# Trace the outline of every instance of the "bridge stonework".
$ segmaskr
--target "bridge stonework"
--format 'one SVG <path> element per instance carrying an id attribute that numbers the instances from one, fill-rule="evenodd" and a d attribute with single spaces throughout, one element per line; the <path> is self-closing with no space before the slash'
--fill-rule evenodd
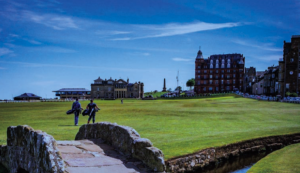
<path id="1" fill-rule="evenodd" d="M 8 127 L 7 132 L 7 146 L 0 145 L 0 163 L 6 167 L 11 173 L 24 172 L 24 171 L 32 173 L 55 173 L 53 172 L 61 173 L 65 172 L 65 165 L 57 146 L 56 142 L 52 136 L 44 132 L 40 131 L 36 131 L 29 126 L 26 125 L 22 126 L 12 126 Z"/>
<path id="2" fill-rule="evenodd" d="M 161 150 L 153 146 L 150 140 L 145 138 L 140 138 L 140 136 L 133 128 L 119 125 L 115 123 L 103 122 L 98 123 L 82 125 L 79 130 L 76 136 L 75 140 L 92 139 L 100 139 L 104 140 L 126 156 L 132 157 L 140 160 L 154 171 L 163 172 L 165 171 L 165 167 L 164 156 Z"/>

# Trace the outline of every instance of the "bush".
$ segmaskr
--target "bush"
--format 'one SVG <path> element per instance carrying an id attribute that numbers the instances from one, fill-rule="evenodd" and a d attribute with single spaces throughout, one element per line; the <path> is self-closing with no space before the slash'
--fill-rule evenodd
<path id="1" fill-rule="evenodd" d="M 286 92 L 286 96 L 290 96 L 292 94 L 290 92 Z"/>
<path id="2" fill-rule="evenodd" d="M 291 93 L 290 96 L 293 97 L 298 97 L 298 94 L 296 93 Z"/>

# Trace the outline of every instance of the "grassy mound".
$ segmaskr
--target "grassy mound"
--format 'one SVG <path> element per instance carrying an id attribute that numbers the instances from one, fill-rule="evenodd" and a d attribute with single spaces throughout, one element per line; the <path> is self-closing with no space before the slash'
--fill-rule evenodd
<path id="1" fill-rule="evenodd" d="M 274 152 L 270 154 L 255 164 L 248 172 L 249 173 L 271 173 L 275 172 L 280 173 L 293 173 L 300 172 L 300 166 L 299 162 L 300 158 L 300 144 L 295 144 L 283 148 L 283 149 Z"/>
<path id="2" fill-rule="evenodd" d="M 196 99 L 148 100 L 124 99 L 124 104 L 120 104 L 120 100 L 96 100 L 95 102 L 102 109 L 96 115 L 96 121 L 107 121 L 132 127 L 138 131 L 141 137 L 150 139 L 156 147 L 162 150 L 165 155 L 165 159 L 195 152 L 208 147 L 219 146 L 248 139 L 261 137 L 265 136 L 286 134 L 300 132 L 300 106 L 295 104 L 260 101 L 238 97 L 234 95 L 228 96 Z M 74 126 L 74 115 L 66 115 L 65 112 L 71 108 L 72 102 L 47 102 L 45 103 L 0 103 L 1 112 L 0 119 L 0 144 L 6 143 L 6 130 L 8 126 L 22 125 L 26 124 L 31 126 L 35 129 L 43 130 L 58 140 L 74 140 L 76 134 L 80 126 Z M 79 125 L 85 124 L 88 117 L 79 116 Z M 84 108 L 89 102 L 81 102 Z"/>

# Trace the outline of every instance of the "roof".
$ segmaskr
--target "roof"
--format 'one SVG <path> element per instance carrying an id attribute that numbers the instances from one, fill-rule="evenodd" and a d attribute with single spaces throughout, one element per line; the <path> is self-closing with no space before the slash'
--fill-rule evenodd
<path id="1" fill-rule="evenodd" d="M 80 92 L 80 91 L 84 92 L 88 92 L 91 91 L 84 88 L 62 88 L 62 89 L 54 91 L 52 92 L 63 92 L 61 91 L 65 92 L 72 91 L 70 92 L 75 91 Z"/>
<path id="2" fill-rule="evenodd" d="M 20 96 L 13 97 L 16 98 L 29 98 L 27 97 L 32 98 L 41 98 L 41 97 L 31 93 L 23 93 L 25 94 L 21 94 Z"/>
<path id="3" fill-rule="evenodd" d="M 197 59 L 203 59 L 203 55 L 201 50 L 199 50 L 197 54 L 196 60 Z"/>

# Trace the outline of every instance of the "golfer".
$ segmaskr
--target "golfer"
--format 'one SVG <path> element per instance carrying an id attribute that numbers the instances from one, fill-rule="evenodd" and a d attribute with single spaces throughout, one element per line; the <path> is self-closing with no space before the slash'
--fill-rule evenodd
<path id="1" fill-rule="evenodd" d="M 73 102 L 72 109 L 73 111 L 74 109 L 75 121 L 75 126 L 77 126 L 78 125 L 79 115 L 81 112 L 81 105 L 78 100 L 78 99 L 77 97 L 75 102 Z"/>
<path id="2" fill-rule="evenodd" d="M 95 117 L 96 107 L 98 111 L 99 110 L 100 110 L 96 104 L 92 102 L 94 101 L 91 99 L 89 104 L 87 105 L 86 109 L 89 109 L 89 118 L 87 123 L 89 124 L 90 121 L 93 117 L 93 123 L 95 123 Z"/>

